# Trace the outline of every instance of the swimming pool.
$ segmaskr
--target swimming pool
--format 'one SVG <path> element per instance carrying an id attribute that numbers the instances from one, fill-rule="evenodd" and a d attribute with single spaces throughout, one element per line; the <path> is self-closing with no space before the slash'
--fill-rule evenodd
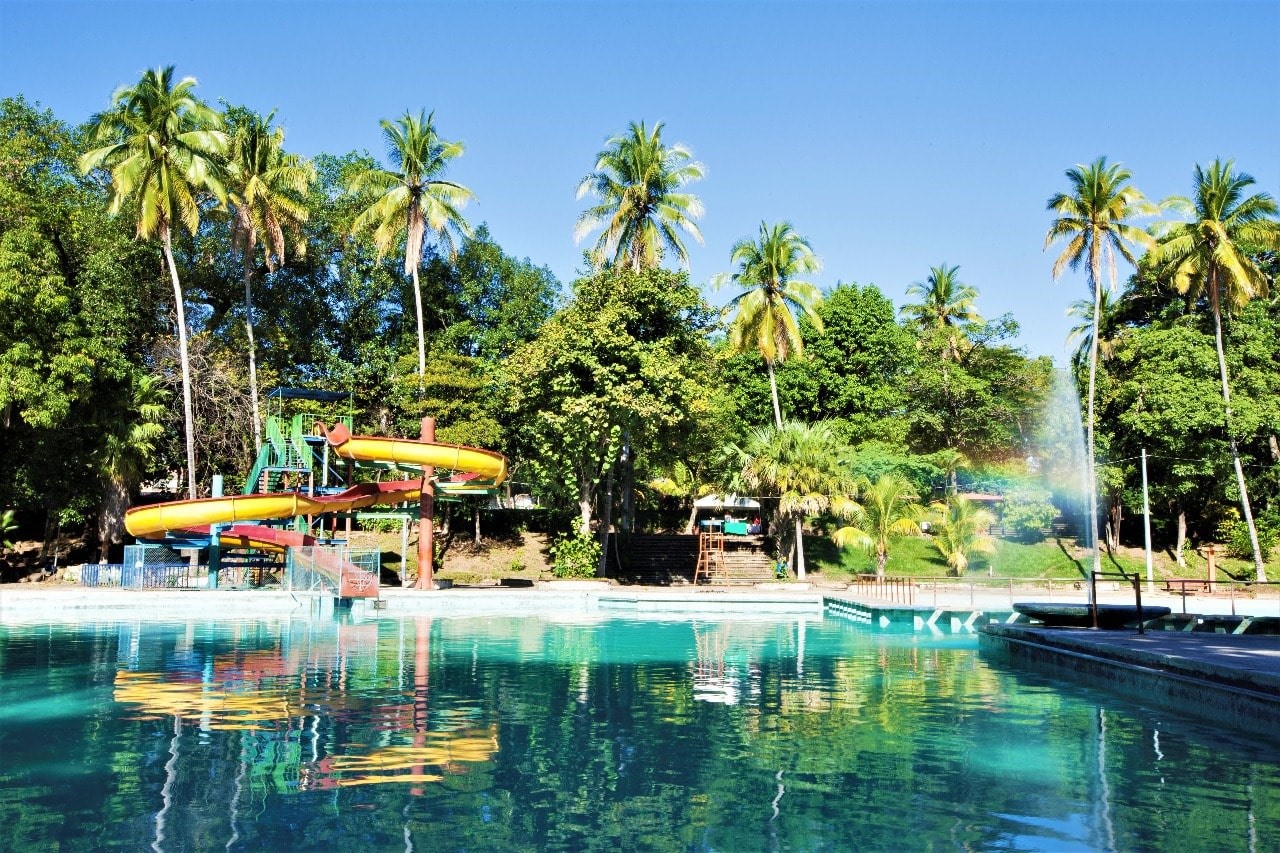
<path id="1" fill-rule="evenodd" d="M 381 618 L 362 622 L 281 618 L 259 621 L 113 622 L 0 627 L 0 814 L 10 850 L 71 849 L 761 850 L 765 849 L 1270 850 L 1280 849 L 1280 746 L 1088 690 L 1003 668 L 979 655 L 973 638 L 876 634 L 835 619 L 617 619 L 569 613 L 561 617 Z"/>

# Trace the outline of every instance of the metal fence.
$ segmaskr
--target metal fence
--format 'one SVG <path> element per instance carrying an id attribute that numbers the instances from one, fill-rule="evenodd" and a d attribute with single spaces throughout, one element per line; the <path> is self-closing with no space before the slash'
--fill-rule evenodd
<path id="1" fill-rule="evenodd" d="M 380 549 L 354 549 L 344 546 L 314 546 L 292 547 L 288 549 L 284 579 L 284 589 L 295 592 L 311 592 L 337 595 L 341 574 L 353 570 L 369 573 L 376 579 L 380 574 Z"/>
<path id="2" fill-rule="evenodd" d="M 79 571 L 79 583 L 84 586 L 95 587 L 120 587 L 122 579 L 122 564 L 83 564 Z"/>
<path id="3" fill-rule="evenodd" d="M 208 586 L 207 567 L 193 566 L 177 552 L 163 545 L 149 544 L 125 546 L 124 562 L 121 567 L 121 587 L 129 590 L 154 589 L 185 589 L 204 588 Z"/>

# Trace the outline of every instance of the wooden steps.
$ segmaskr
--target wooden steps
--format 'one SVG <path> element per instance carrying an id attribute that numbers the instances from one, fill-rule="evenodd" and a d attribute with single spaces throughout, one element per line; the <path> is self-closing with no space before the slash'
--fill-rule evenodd
<path id="1" fill-rule="evenodd" d="M 623 560 L 629 569 L 617 579 L 625 583 L 652 585 L 668 585 L 691 584 L 699 561 L 699 537 L 695 535 L 670 535 L 636 534 L 622 544 Z M 749 584 L 774 580 L 773 562 L 767 541 L 762 536 L 725 536 L 723 550 L 708 573 L 698 572 L 698 583 Z"/>

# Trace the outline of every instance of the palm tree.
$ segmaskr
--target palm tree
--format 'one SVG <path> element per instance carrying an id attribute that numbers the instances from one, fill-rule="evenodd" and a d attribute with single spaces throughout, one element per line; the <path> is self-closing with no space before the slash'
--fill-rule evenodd
<path id="1" fill-rule="evenodd" d="M 758 241 L 743 237 L 731 249 L 731 262 L 737 263 L 739 269 L 727 279 L 723 273 L 715 277 L 716 287 L 730 281 L 744 289 L 725 306 L 725 314 L 737 311 L 728 334 L 730 346 L 736 353 L 758 352 L 766 362 L 770 384 L 776 427 L 780 430 L 783 424 L 774 366 L 803 351 L 803 342 L 793 309 L 807 317 L 818 331 L 822 331 L 823 323 L 817 311 L 821 296 L 816 286 L 797 277 L 820 271 L 821 264 L 807 241 L 796 232 L 788 221 L 770 226 L 762 221 Z"/>
<path id="2" fill-rule="evenodd" d="M 1192 221 L 1176 225 L 1167 232 L 1153 254 L 1153 261 L 1171 268 L 1174 286 L 1182 293 L 1208 297 L 1214 321 L 1215 337 L 1224 405 L 1224 418 L 1245 520 L 1248 528 L 1258 580 L 1266 582 L 1266 575 L 1231 417 L 1229 380 L 1223 342 L 1222 315 L 1243 308 L 1250 300 L 1267 295 L 1267 278 L 1247 252 L 1280 250 L 1280 223 L 1276 222 L 1277 204 L 1266 192 L 1245 196 L 1247 188 L 1255 182 L 1251 175 L 1234 171 L 1234 161 L 1214 160 L 1207 170 L 1195 165 L 1195 202 L 1179 196 L 1168 201 L 1169 206 L 1192 217 Z"/>
<path id="3" fill-rule="evenodd" d="M 788 520 L 794 524 L 794 564 L 798 580 L 806 577 L 803 541 L 803 518 L 831 509 L 838 512 L 850 511 L 851 497 L 857 488 L 845 465 L 848 452 L 828 423 L 806 424 L 789 420 L 779 427 L 760 427 L 751 431 L 742 446 L 730 445 L 725 453 L 738 464 L 739 471 L 730 485 L 734 491 L 753 491 L 779 498 L 779 529 L 785 529 Z"/>
<path id="4" fill-rule="evenodd" d="M 607 140 L 605 149 L 598 153 L 594 171 L 582 179 L 576 192 L 579 200 L 591 194 L 601 200 L 581 214 L 574 229 L 575 243 L 597 228 L 604 228 L 591 253 L 598 269 L 608 262 L 635 270 L 659 267 L 668 248 L 684 267 L 688 265 L 687 251 L 678 232 L 685 231 L 701 244 L 703 238 L 695 220 L 703 215 L 703 205 L 695 195 L 678 191 L 681 187 L 704 177 L 704 165 L 694 160 L 691 150 L 681 142 L 667 148 L 662 141 L 663 122 L 658 122 L 650 132 L 643 123 L 630 123 L 627 132 Z"/>
<path id="5" fill-rule="evenodd" d="M 1109 272 L 1111 289 L 1115 290 L 1117 253 L 1136 267 L 1137 262 L 1128 244 L 1150 247 L 1154 242 L 1150 235 L 1127 222 L 1133 217 L 1150 213 L 1150 208 L 1141 192 L 1129 184 L 1132 175 L 1119 164 L 1108 165 L 1105 155 L 1088 165 L 1078 165 L 1064 172 L 1071 185 L 1071 192 L 1054 194 L 1048 201 L 1047 208 L 1057 214 L 1046 235 L 1044 248 L 1066 238 L 1067 245 L 1055 261 L 1052 274 L 1055 281 L 1068 266 L 1074 271 L 1085 265 L 1094 306 L 1094 329 L 1090 346 L 1086 435 L 1090 512 L 1090 533 L 1093 549 L 1093 571 L 1101 571 L 1101 558 L 1097 533 L 1097 495 L 1094 433 L 1095 423 L 1095 392 L 1104 265 Z"/>
<path id="6" fill-rule="evenodd" d="M 963 323 L 981 323 L 982 319 L 974 304 L 978 296 L 977 289 L 958 280 L 958 266 L 948 266 L 944 264 L 932 268 L 925 282 L 916 282 L 907 287 L 907 295 L 917 297 L 920 302 L 903 306 L 902 313 L 925 330 L 951 330 Z M 959 357 L 956 335 L 951 331 L 947 354 L 954 360 Z"/>
<path id="7" fill-rule="evenodd" d="M 270 273 L 285 262 L 285 230 L 292 230 L 295 236 L 293 252 L 304 254 L 306 245 L 300 229 L 309 216 L 304 196 L 315 177 L 314 167 L 296 156 L 283 152 L 284 130 L 270 125 L 275 111 L 267 115 L 235 113 L 230 139 L 227 184 L 234 210 L 232 245 L 241 251 L 245 300 L 245 319 L 249 357 L 249 372 L 255 445 L 259 449 L 262 441 L 256 366 L 252 286 L 257 245 L 262 240 L 265 267 Z"/>
<path id="8" fill-rule="evenodd" d="M 943 470 L 945 477 L 947 495 L 954 496 L 958 491 L 958 482 L 957 471 L 963 468 L 968 469 L 971 463 L 967 456 L 954 448 L 945 448 L 928 455 L 926 459 Z"/>
<path id="9" fill-rule="evenodd" d="M 891 540 L 897 536 L 921 534 L 920 521 L 924 514 L 916 493 L 909 481 L 899 475 L 885 474 L 872 483 L 864 479 L 859 485 L 859 502 L 849 506 L 844 513 L 852 523 L 837 530 L 832 536 L 837 547 L 857 546 L 875 554 L 877 578 L 884 579 Z"/>
<path id="10" fill-rule="evenodd" d="M 98 468 L 105 482 L 98 520 L 100 556 L 105 561 L 111 545 L 119 541 L 125 511 L 131 491 L 138 485 L 148 461 L 154 456 L 157 443 L 164 433 L 163 419 L 168 392 L 161 388 L 154 375 L 134 374 L 129 391 L 128 417 L 106 432 L 104 445 L 98 461 Z"/>
<path id="11" fill-rule="evenodd" d="M 225 196 L 217 160 L 227 147 L 218 114 L 193 96 L 196 79 L 189 76 L 174 84 L 174 66 L 146 70 L 137 84 L 119 88 L 113 95 L 111 108 L 95 117 L 91 133 L 92 143 L 100 145 L 81 156 L 78 167 L 85 173 L 101 166 L 110 170 L 112 192 L 108 211 L 118 213 L 128 198 L 137 201 L 137 233 L 140 239 L 160 238 L 173 289 L 181 363 L 189 498 L 196 495 L 194 420 L 183 294 L 172 252 L 172 228 L 179 225 L 194 233 L 200 222 L 200 192 L 211 192 L 220 202 Z"/>
<path id="12" fill-rule="evenodd" d="M 953 495 L 946 503 L 935 504 L 933 508 L 940 518 L 932 529 L 932 541 L 946 559 L 948 565 L 957 576 L 962 576 L 968 568 L 970 555 L 994 553 L 995 541 L 988 531 L 995 520 L 994 514 L 973 501 Z"/>
<path id="13" fill-rule="evenodd" d="M 375 246 L 380 258 L 388 254 L 404 233 L 404 272 L 412 278 L 416 306 L 419 377 L 425 376 L 425 328 L 419 272 L 426 235 L 432 233 L 452 257 L 455 253 L 453 232 L 467 237 L 471 230 L 459 211 L 475 196 L 467 187 L 441 179 L 451 161 L 464 154 L 464 145 L 441 139 L 433 121 L 435 115 L 423 112 L 417 116 L 407 113 L 394 122 L 385 119 L 380 122 L 389 158 L 396 171 L 374 168 L 364 170 L 350 179 L 347 190 L 352 194 L 375 193 L 377 198 L 355 218 L 352 227 L 353 234 L 372 228 Z"/>
<path id="14" fill-rule="evenodd" d="M 1089 354 L 1092 350 L 1095 327 L 1094 318 L 1095 302 L 1090 299 L 1074 300 L 1067 310 L 1067 316 L 1079 319 L 1078 323 L 1069 330 L 1067 337 L 1068 346 L 1077 341 L 1078 345 L 1072 356 L 1072 363 L 1078 374 L 1087 366 Z M 1097 350 L 1099 360 L 1106 362 L 1113 355 L 1120 336 L 1119 330 L 1120 310 L 1126 298 L 1123 294 L 1118 297 L 1109 290 L 1103 290 L 1099 299 L 1100 321 L 1096 324 L 1099 337 Z"/>

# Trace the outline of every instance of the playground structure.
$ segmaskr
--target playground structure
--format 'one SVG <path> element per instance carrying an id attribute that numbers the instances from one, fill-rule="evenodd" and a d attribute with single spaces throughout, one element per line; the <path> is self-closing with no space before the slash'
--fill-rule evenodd
<path id="1" fill-rule="evenodd" d="M 430 510 L 436 495 L 492 494 L 507 476 L 507 461 L 503 454 L 459 445 L 437 443 L 424 427 L 424 441 L 351 435 L 351 414 L 334 419 L 305 411 L 284 417 L 284 400 L 303 400 L 331 404 L 351 396 L 334 392 L 278 388 L 270 392 L 265 439 L 241 495 L 222 496 L 220 477 L 215 480 L 213 497 L 134 507 L 126 513 L 125 526 L 130 534 L 164 550 L 155 564 L 172 565 L 173 548 L 208 550 L 208 586 L 217 587 L 219 574 L 230 569 L 260 577 L 284 563 L 288 587 L 301 577 L 309 590 L 327 587 L 339 598 L 378 597 L 379 564 L 357 566 L 338 530 L 338 521 L 345 520 L 346 535 L 357 511 L 417 505 L 421 537 L 430 541 Z M 141 577 L 150 557 L 140 550 L 125 561 Z M 458 482 L 442 481 L 435 472 L 463 473 L 468 479 Z M 355 483 L 357 470 L 374 473 L 376 481 Z M 380 479 L 395 474 L 404 479 Z"/>

